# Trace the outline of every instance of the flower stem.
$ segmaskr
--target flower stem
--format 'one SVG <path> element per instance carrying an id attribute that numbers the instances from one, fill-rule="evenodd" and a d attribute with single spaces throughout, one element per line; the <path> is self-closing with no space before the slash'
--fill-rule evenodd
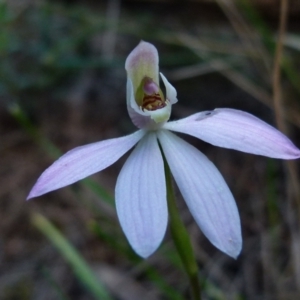
<path id="1" fill-rule="evenodd" d="M 174 243 L 189 279 L 190 283 L 191 291 L 192 295 L 192 299 L 197 300 L 201 300 L 201 294 L 198 276 L 198 268 L 195 257 L 192 247 L 190 239 L 186 229 L 181 219 L 180 218 L 176 204 L 174 191 L 172 183 L 172 178 L 171 174 L 170 169 L 163 154 L 165 172 L 167 192 L 167 198 L 170 221 L 171 232 Z"/>

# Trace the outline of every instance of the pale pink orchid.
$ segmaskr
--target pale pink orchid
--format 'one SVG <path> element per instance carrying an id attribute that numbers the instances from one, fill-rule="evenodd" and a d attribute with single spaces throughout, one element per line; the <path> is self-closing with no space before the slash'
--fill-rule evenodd
<path id="1" fill-rule="evenodd" d="M 179 189 L 191 213 L 204 234 L 214 246 L 235 259 L 241 251 L 242 243 L 240 220 L 235 201 L 224 179 L 212 162 L 196 148 L 175 135 L 171 131 L 183 133 L 196 137 L 213 145 L 274 158 L 295 159 L 300 157 L 300 150 L 282 133 L 254 116 L 245 112 L 233 109 L 218 109 L 197 113 L 181 120 L 168 122 L 172 105 L 177 102 L 177 91 L 160 72 L 160 76 L 166 89 L 166 96 L 164 96 L 159 86 L 158 54 L 156 48 L 149 43 L 142 41 L 128 56 L 125 66 L 127 73 L 127 108 L 133 123 L 140 129 L 136 132 L 127 136 L 94 143 L 76 148 L 68 152 L 46 169 L 30 192 L 28 199 L 36 197 L 71 184 L 108 167 L 136 145 L 122 169 L 117 179 L 115 194 L 117 212 L 121 226 L 130 244 L 136 253 L 145 258 L 152 254 L 160 245 L 165 234 L 168 219 L 167 196 L 162 150 Z"/>

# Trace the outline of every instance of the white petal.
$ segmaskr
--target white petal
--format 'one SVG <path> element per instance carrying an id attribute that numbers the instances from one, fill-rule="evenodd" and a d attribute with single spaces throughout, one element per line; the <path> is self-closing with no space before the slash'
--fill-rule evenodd
<path id="1" fill-rule="evenodd" d="M 263 121 L 248 113 L 242 111 L 231 109 L 216 109 L 214 110 L 195 114 L 182 120 L 166 123 L 163 128 L 191 135 L 217 146 L 270 157 L 274 158 L 293 159 L 300 157 L 300 150 L 284 135 L 276 129 Z"/>
<path id="2" fill-rule="evenodd" d="M 111 139 L 75 148 L 65 154 L 52 164 L 49 168 L 44 171 L 32 189 L 27 199 L 39 196 L 49 192 L 71 184 L 86 177 L 102 170 L 111 165 L 130 149 L 144 136 L 145 132 L 141 130 L 124 137 Z"/>
<path id="3" fill-rule="evenodd" d="M 146 76 L 152 79 L 159 86 L 159 80 L 158 76 L 159 70 L 159 59 L 157 49 L 151 44 L 147 42 L 141 41 L 137 47 L 133 49 L 127 58 L 125 64 L 125 68 L 127 72 L 128 78 L 132 81 L 135 93 L 136 91 L 142 81 Z"/>
<path id="4" fill-rule="evenodd" d="M 134 125 L 138 127 L 139 128 L 144 128 L 146 127 L 153 122 L 149 116 L 139 108 L 135 100 L 134 92 L 132 83 L 130 79 L 127 79 L 127 107 L 128 113 Z"/>
<path id="5" fill-rule="evenodd" d="M 241 229 L 239 216 L 235 201 L 229 189 L 222 176 L 214 165 L 202 153 L 192 146 L 170 132 L 162 130 L 159 134 L 159 140 L 161 144 L 172 173 L 179 188 L 192 214 L 200 228 L 213 245 L 230 256 L 236 258 L 240 252 L 242 245 Z"/>
<path id="6" fill-rule="evenodd" d="M 167 224 L 166 182 L 165 182 L 163 161 L 156 137 L 155 133 L 149 133 L 141 140 L 128 159 L 122 169 L 118 177 L 116 188 L 116 207 L 121 226 L 129 242 L 136 253 L 145 258 L 152 254 L 159 246 L 164 236 Z"/>
<path id="7" fill-rule="evenodd" d="M 171 85 L 165 76 L 161 73 L 160 74 L 162 79 L 164 83 L 166 90 L 166 97 L 170 102 L 172 104 L 176 104 L 174 103 L 178 102 L 177 96 L 177 92 L 175 88 Z"/>

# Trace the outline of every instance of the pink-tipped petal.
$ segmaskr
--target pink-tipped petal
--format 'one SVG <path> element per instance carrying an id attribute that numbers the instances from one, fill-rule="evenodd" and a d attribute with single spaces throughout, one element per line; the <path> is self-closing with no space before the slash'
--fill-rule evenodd
<path id="1" fill-rule="evenodd" d="M 159 246 L 164 236 L 167 225 L 166 184 L 165 182 L 163 161 L 157 141 L 155 133 L 148 133 L 139 143 L 127 160 L 120 173 L 117 180 L 115 198 L 116 196 L 116 207 L 121 226 L 129 242 L 136 253 L 145 258 L 152 254 Z"/>
<path id="2" fill-rule="evenodd" d="M 65 154 L 56 161 L 48 168 L 44 171 L 32 189 L 27 199 L 39 196 L 54 190 L 64 187 L 102 170 L 106 168 L 112 164 L 128 151 L 144 136 L 145 132 L 141 130 L 124 137 L 111 139 L 75 148 Z"/>
<path id="3" fill-rule="evenodd" d="M 238 110 L 237 109 L 217 109 L 210 111 L 198 113 L 179 121 L 169 122 L 164 125 L 164 128 L 170 130 L 188 134 L 196 137 L 214 145 L 226 148 L 233 149 L 245 152 L 274 158 L 289 159 L 295 159 L 300 157 L 300 151 L 286 136 L 276 129 L 258 118 L 248 113 Z"/>
<path id="4" fill-rule="evenodd" d="M 175 88 L 171 85 L 165 76 L 161 73 L 160 74 L 160 75 L 162 79 L 166 89 L 166 96 L 167 100 L 169 100 L 171 104 L 176 104 L 174 103 L 178 102 L 177 96 L 177 92 Z"/>
<path id="5" fill-rule="evenodd" d="M 170 132 L 162 130 L 159 134 L 159 140 L 166 158 L 176 182 L 192 214 L 202 231 L 214 246 L 235 259 L 239 255 L 242 245 L 241 229 L 239 215 L 235 201 L 229 189 L 222 176 L 214 165 L 199 151 L 194 147 Z"/>
<path id="6" fill-rule="evenodd" d="M 132 81 L 135 93 L 144 78 L 147 77 L 151 78 L 159 86 L 158 72 L 159 74 L 159 59 L 157 49 L 151 44 L 147 42 L 141 41 L 137 47 L 133 49 L 127 58 L 125 64 L 125 68 L 127 72 L 128 78 Z"/>
<path id="7" fill-rule="evenodd" d="M 157 50 L 152 44 L 142 41 L 129 55 L 124 66 L 127 72 L 127 106 L 128 112 L 133 123 L 139 128 L 156 128 L 161 125 L 169 119 L 171 112 L 171 105 L 177 102 L 176 94 L 177 94 L 175 89 L 161 73 L 161 76 L 165 84 L 167 97 L 166 102 L 159 87 L 159 81 L 158 74 L 159 68 L 158 64 L 159 60 Z"/>

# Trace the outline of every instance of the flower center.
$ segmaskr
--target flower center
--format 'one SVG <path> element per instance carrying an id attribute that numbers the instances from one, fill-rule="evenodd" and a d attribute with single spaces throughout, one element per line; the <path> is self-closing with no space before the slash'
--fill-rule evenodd
<path id="1" fill-rule="evenodd" d="M 147 77 L 144 78 L 143 87 L 143 93 L 142 104 L 141 106 L 143 111 L 145 109 L 149 111 L 153 111 L 159 109 L 160 109 L 166 106 L 166 101 L 163 96 L 158 86 L 151 78 Z"/>
<path id="2" fill-rule="evenodd" d="M 152 111 L 155 110 L 162 108 L 166 106 L 165 100 L 163 99 L 162 98 L 159 93 L 156 93 L 152 95 L 145 95 L 143 98 L 142 108 L 144 111 L 144 109 Z"/>

